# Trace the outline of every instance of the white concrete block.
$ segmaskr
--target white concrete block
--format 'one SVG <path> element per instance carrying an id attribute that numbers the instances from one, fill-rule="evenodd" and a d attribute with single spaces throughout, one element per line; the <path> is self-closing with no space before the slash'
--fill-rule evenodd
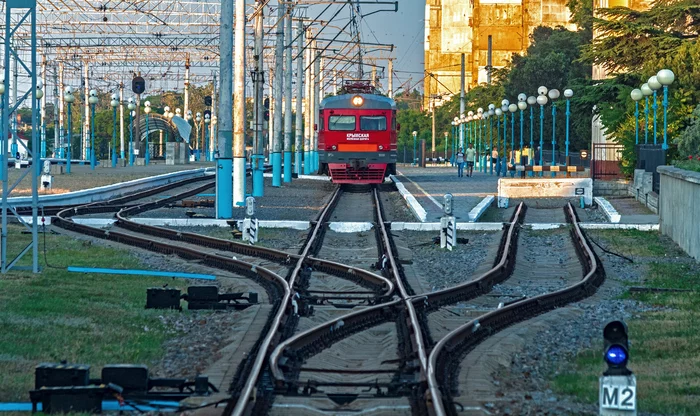
<path id="1" fill-rule="evenodd" d="M 468 213 L 469 222 L 476 222 L 478 219 L 493 202 L 494 198 L 495 199 L 493 195 L 489 195 L 484 198 L 481 202 Z"/>
<path id="2" fill-rule="evenodd" d="M 406 202 L 410 209 L 419 221 L 424 222 L 427 220 L 427 213 L 425 210 L 416 199 L 394 175 L 390 175 L 390 179 L 395 183 L 399 192 Z"/>
<path id="3" fill-rule="evenodd" d="M 498 186 L 499 208 L 501 205 L 501 200 L 505 198 L 525 199 L 534 198 L 578 198 L 583 197 L 585 205 L 591 205 L 593 200 L 593 187 L 591 178 L 544 178 L 501 178 L 498 182 Z"/>
<path id="4" fill-rule="evenodd" d="M 332 231 L 340 233 L 348 233 L 363 232 L 371 230 L 373 228 L 373 224 L 369 222 L 330 222 L 329 227 Z"/>
<path id="5" fill-rule="evenodd" d="M 619 223 L 621 219 L 621 216 L 615 208 L 611 205 L 609 201 L 602 197 L 595 197 L 594 199 L 598 205 L 603 211 L 611 223 Z"/>

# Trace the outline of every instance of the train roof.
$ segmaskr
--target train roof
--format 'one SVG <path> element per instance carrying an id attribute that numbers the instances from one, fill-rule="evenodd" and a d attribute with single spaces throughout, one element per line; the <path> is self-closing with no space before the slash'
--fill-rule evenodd
<path id="1" fill-rule="evenodd" d="M 394 100 L 385 96 L 374 94 L 343 94 L 341 95 L 331 96 L 322 100 L 319 107 L 320 110 L 329 109 L 341 109 L 352 108 L 378 110 L 396 110 L 396 104 Z M 364 104 L 360 107 L 354 107 L 351 102 L 352 98 L 359 95 L 364 98 Z"/>

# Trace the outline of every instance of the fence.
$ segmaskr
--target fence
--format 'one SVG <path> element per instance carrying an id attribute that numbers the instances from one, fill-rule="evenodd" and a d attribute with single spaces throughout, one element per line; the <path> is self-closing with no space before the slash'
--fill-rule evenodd
<path id="1" fill-rule="evenodd" d="M 640 144 L 635 147 L 637 158 L 636 169 L 645 169 L 645 172 L 652 172 L 652 190 L 658 195 L 659 191 L 660 175 L 657 171 L 657 167 L 666 164 L 666 158 L 667 152 L 662 148 L 660 144 Z"/>
<path id="2" fill-rule="evenodd" d="M 619 144 L 607 143 L 593 143 L 593 148 L 591 160 L 591 177 L 595 180 L 611 180 L 624 178 L 620 168 L 620 162 L 624 146 Z"/>

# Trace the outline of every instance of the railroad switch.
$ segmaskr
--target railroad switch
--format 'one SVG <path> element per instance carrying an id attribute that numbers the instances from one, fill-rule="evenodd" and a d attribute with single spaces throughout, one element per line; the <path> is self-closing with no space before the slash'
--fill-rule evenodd
<path id="1" fill-rule="evenodd" d="M 182 200 L 181 205 L 187 208 L 208 208 L 215 207 L 215 200 L 210 198 L 204 198 L 206 199 L 190 200 Z"/>
<path id="2" fill-rule="evenodd" d="M 198 376 L 193 380 L 178 378 L 150 378 L 147 366 L 140 365 L 120 364 L 103 366 L 100 379 L 93 379 L 89 377 L 90 365 L 77 365 L 45 363 L 35 367 L 35 389 L 30 391 L 33 412 L 37 411 L 38 403 L 42 403 L 42 412 L 47 413 L 57 413 L 80 412 L 98 413 L 102 411 L 102 401 L 116 398 L 120 401 L 128 401 L 135 400 L 144 401 L 159 400 L 180 401 L 192 396 L 205 396 L 218 391 L 208 380 L 208 376 Z"/>
<path id="3" fill-rule="evenodd" d="M 179 289 L 169 288 L 151 288 L 147 289 L 147 298 L 146 309 L 174 309 L 181 310 L 180 299 L 188 301 L 188 309 L 193 310 L 205 309 L 216 310 L 234 309 L 241 310 L 258 303 L 258 296 L 257 292 L 251 292 L 247 293 L 241 292 L 219 294 L 217 286 L 209 285 L 188 286 L 187 294 L 182 294 Z"/>

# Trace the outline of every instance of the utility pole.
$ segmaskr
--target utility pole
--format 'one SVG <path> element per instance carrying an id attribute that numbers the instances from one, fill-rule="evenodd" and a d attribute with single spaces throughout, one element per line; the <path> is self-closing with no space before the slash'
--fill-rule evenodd
<path id="1" fill-rule="evenodd" d="M 321 81 L 320 83 L 321 64 L 320 53 L 318 50 L 316 41 L 314 39 L 313 48 L 316 52 L 316 58 L 314 64 L 314 73 L 313 77 L 314 81 L 313 90 L 312 123 L 313 144 L 312 145 L 312 171 L 317 172 L 319 167 L 318 148 L 318 132 L 316 127 L 318 126 L 319 118 L 318 110 L 321 98 L 320 89 Z"/>
<path id="2" fill-rule="evenodd" d="M 232 101 L 233 90 L 233 18 L 234 12 L 233 2 L 229 0 L 221 0 L 220 41 L 220 99 L 217 119 L 219 127 L 217 134 L 216 183 L 216 219 L 230 219 L 233 215 L 233 205 L 238 203 L 243 204 L 245 196 L 245 160 L 243 156 L 245 113 L 244 99 L 245 17 L 245 2 L 241 0 L 236 2 L 236 24 L 235 89 L 235 114 Z M 235 171 L 236 176 L 232 180 L 232 176 Z M 235 143 L 233 136 L 235 128 Z M 231 125 L 235 120 L 235 126 Z"/>
<path id="3" fill-rule="evenodd" d="M 275 51 L 275 74 L 273 88 L 273 93 L 275 106 L 274 119 L 274 127 L 271 159 L 273 170 L 272 186 L 277 187 L 281 186 L 282 178 L 282 155 L 281 155 L 283 144 L 283 124 L 282 110 L 284 82 L 285 75 L 284 69 L 285 17 L 285 6 L 281 1 L 278 5 L 276 38 Z"/>
<path id="4" fill-rule="evenodd" d="M 310 158 L 311 152 L 310 143 L 312 136 L 313 125 L 312 124 L 312 93 L 313 91 L 311 79 L 311 73 L 312 65 L 308 65 L 305 72 L 306 86 L 305 117 L 304 142 L 304 174 L 311 174 L 311 165 Z M 311 63 L 312 59 L 310 43 L 305 50 L 306 58 L 306 62 Z M 307 28 L 306 34 L 307 40 L 313 38 L 312 32 L 310 28 Z"/>
<path id="5" fill-rule="evenodd" d="M 212 106 L 211 104 L 212 117 L 210 120 L 210 136 L 209 134 L 210 142 L 210 147 L 209 145 L 210 152 L 210 156 L 209 160 L 214 162 L 215 158 L 216 132 L 216 119 L 213 119 L 216 113 L 217 103 L 216 97 L 217 93 L 217 78 L 216 74 L 213 74 L 212 95 Z"/>
<path id="6" fill-rule="evenodd" d="M 487 84 L 491 86 L 492 76 L 492 35 L 488 35 L 487 52 Z"/>
<path id="7" fill-rule="evenodd" d="M 284 108 L 284 178 L 284 182 L 292 182 L 292 159 L 291 155 L 292 141 L 292 82 L 293 78 L 292 67 L 292 44 L 290 43 L 286 48 L 284 71 Z M 292 40 L 292 5 L 287 5 L 284 10 L 286 13 L 285 17 L 284 38 L 285 43 Z"/>
<path id="8" fill-rule="evenodd" d="M 60 132 L 61 126 L 59 120 L 59 96 L 60 86 L 58 82 L 58 74 L 56 70 L 54 73 L 54 137 L 53 156 L 57 158 L 61 158 L 60 145 Z"/>
<path id="9" fill-rule="evenodd" d="M 124 84 L 120 82 L 119 87 L 119 99 L 120 103 L 119 107 L 120 117 L 120 158 L 125 160 L 125 140 L 124 117 Z"/>
<path id="10" fill-rule="evenodd" d="M 464 115 L 465 109 L 465 55 L 463 52 L 461 55 L 460 87 L 460 119 Z M 460 148 L 464 148 L 464 129 L 460 127 L 460 131 L 459 144 Z"/>
<path id="11" fill-rule="evenodd" d="M 41 134 L 40 138 L 41 142 L 41 146 L 40 157 L 45 159 L 46 155 L 46 135 L 45 116 L 47 95 L 48 88 L 46 82 L 46 71 L 47 67 L 45 54 L 42 56 L 41 75 L 41 82 L 44 93 L 40 101 L 40 105 L 39 112 L 40 118 Z"/>
<path id="12" fill-rule="evenodd" d="M 254 84 L 254 106 L 255 122 L 253 150 L 254 154 L 252 158 L 253 186 L 252 197 L 260 197 L 264 196 L 263 169 L 263 126 L 264 113 L 263 98 L 264 85 L 263 56 L 264 48 L 263 44 L 264 38 L 264 29 L 263 25 L 264 9 L 259 1 L 256 1 L 255 6 L 254 37 L 254 51 L 253 55 L 254 63 L 253 86 Z"/>
<path id="13" fill-rule="evenodd" d="M 59 91 L 57 100 L 59 105 L 59 157 L 61 158 L 65 157 L 64 147 L 65 147 L 64 115 L 64 101 L 62 97 L 65 89 L 64 80 L 64 64 L 61 60 L 59 63 L 58 75 L 59 81 Z"/>
<path id="14" fill-rule="evenodd" d="M 83 61 L 84 79 L 84 117 L 81 152 L 81 156 L 83 160 L 87 160 L 91 158 L 91 154 L 92 149 L 90 147 L 90 110 L 88 101 L 89 91 L 89 62 L 87 59 Z"/>
<path id="15" fill-rule="evenodd" d="M 388 59 L 388 97 L 392 99 L 393 99 L 394 94 L 393 93 L 393 58 L 389 58 L 391 59 Z"/>
<path id="16" fill-rule="evenodd" d="M 185 72 L 184 77 L 185 75 L 184 86 L 184 108 L 183 114 L 185 117 L 188 113 L 189 107 L 189 87 L 190 81 L 189 83 L 190 75 L 190 56 L 188 51 L 185 57 Z"/>
<path id="17" fill-rule="evenodd" d="M 304 43 L 304 35 L 303 20 L 300 19 L 297 30 L 298 30 L 297 43 L 297 78 L 296 101 L 296 126 L 295 149 L 295 170 L 298 176 L 302 174 L 302 162 L 303 132 L 303 105 L 304 83 L 304 53 L 303 49 Z"/>

